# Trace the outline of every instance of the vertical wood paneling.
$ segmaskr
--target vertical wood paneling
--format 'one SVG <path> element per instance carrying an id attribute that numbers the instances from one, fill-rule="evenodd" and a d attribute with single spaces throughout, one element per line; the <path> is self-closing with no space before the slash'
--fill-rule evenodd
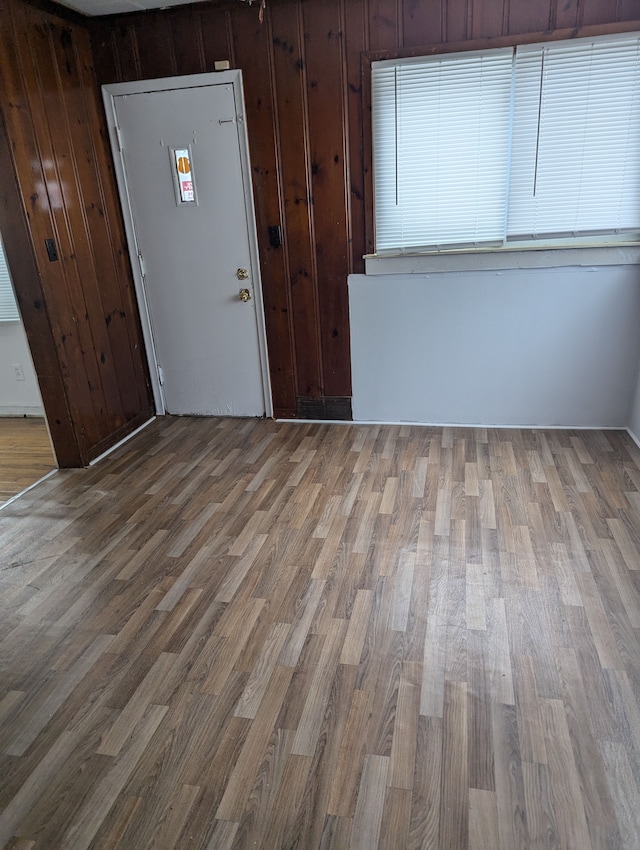
<path id="1" fill-rule="evenodd" d="M 618 0 L 617 19 L 619 21 L 636 20 L 640 19 L 640 0 Z"/>
<path id="2" fill-rule="evenodd" d="M 537 0 L 537 3 L 520 3 L 510 2 L 508 12 L 508 34 L 516 34 L 532 32 L 542 32 L 551 28 L 551 0 Z"/>
<path id="3" fill-rule="evenodd" d="M 46 400 L 49 430 L 55 447 L 57 463 L 61 466 L 72 466 L 78 463 L 80 452 L 59 364 L 52 329 L 47 311 L 41 280 L 30 240 L 29 223 L 26 216 L 10 153 L 10 142 L 6 134 L 3 116 L 0 112 L 0 228 L 26 332 L 30 341 L 30 347 L 42 398 Z"/>
<path id="4" fill-rule="evenodd" d="M 398 7 L 395 0 L 368 0 L 367 6 L 369 25 L 369 41 L 370 49 L 374 51 L 383 50 L 394 50 L 402 46 L 400 39 L 401 35 L 398 30 Z"/>
<path id="5" fill-rule="evenodd" d="M 444 42 L 443 22 L 444 0 L 433 0 L 433 2 L 426 3 L 421 0 L 403 0 L 403 46 L 407 47 Z"/>
<path id="6" fill-rule="evenodd" d="M 446 0 L 446 42 L 453 42 L 463 41 L 471 37 L 470 24 L 471 17 L 470 12 L 472 0 Z"/>
<path id="7" fill-rule="evenodd" d="M 105 428 L 111 433 L 121 429 L 126 415 L 130 419 L 139 410 L 133 371 L 130 358 L 126 358 L 128 343 L 121 319 L 112 322 L 114 313 L 122 313 L 122 301 L 103 303 L 112 293 L 107 286 L 101 288 L 99 279 L 106 281 L 115 275 L 112 244 L 106 231 L 99 174 L 95 160 L 91 129 L 88 122 L 74 42 L 67 30 L 39 27 L 36 12 L 30 12 L 32 52 L 40 67 L 52 67 L 56 72 L 47 77 L 34 68 L 40 82 L 42 115 L 46 116 L 51 142 L 50 157 L 56 168 L 54 191 L 58 197 L 52 204 L 60 258 L 67 279 L 71 303 L 75 305 L 72 324 L 67 324 L 63 337 L 77 335 L 82 351 L 96 354 L 84 358 L 94 414 L 84 425 L 90 446 L 101 442 Z M 116 349 L 122 356 L 115 359 L 110 338 L 111 323 L 115 334 Z M 123 404 L 122 387 L 129 386 L 127 403 Z M 47 81 L 55 81 L 55 88 L 50 88 Z"/>
<path id="8" fill-rule="evenodd" d="M 366 0 L 344 0 L 345 20 L 346 71 L 348 88 L 347 99 L 347 112 L 349 124 L 349 180 L 351 223 L 351 258 L 349 272 L 362 273 L 364 269 L 363 255 L 367 252 L 365 222 L 365 188 L 364 183 L 365 165 L 363 146 L 363 124 L 362 53 L 369 49 L 366 21 Z"/>
<path id="9" fill-rule="evenodd" d="M 119 64 L 118 70 L 120 75 L 118 79 L 122 81 L 141 78 L 142 74 L 140 67 L 140 60 L 138 50 L 137 32 L 134 24 L 126 19 L 122 25 L 118 27 L 115 34 L 119 41 L 126 49 L 122 50 L 118 50 Z"/>
<path id="10" fill-rule="evenodd" d="M 297 369 L 297 395 L 316 397 L 322 394 L 323 388 L 320 355 L 320 321 L 317 292 L 317 275 L 313 226 L 314 215 L 312 194 L 308 120 L 299 120 L 308 114 L 306 65 L 300 6 L 283 5 L 274 7 L 271 13 L 273 62 L 278 123 L 278 144 L 282 177 L 284 207 L 283 224 L 285 228 L 294 340 Z"/>
<path id="11" fill-rule="evenodd" d="M 230 43 L 228 27 L 229 19 L 229 12 L 224 13 L 212 7 L 207 7 L 197 11 L 199 19 L 199 31 L 192 32 L 191 36 L 202 44 L 205 71 L 213 71 L 215 60 L 227 60 L 231 63 L 231 67 L 235 67 L 234 62 L 232 42 Z M 178 73 L 184 73 L 179 61 L 178 66 Z"/>
<path id="12" fill-rule="evenodd" d="M 51 431 L 61 464 L 81 466 L 152 414 L 137 311 L 130 292 L 131 278 L 123 257 L 124 237 L 115 202 L 114 187 L 103 139 L 88 37 L 84 27 L 57 19 L 22 0 L 9 0 L 0 13 L 2 100 L 18 183 L 29 215 L 30 237 L 41 280 L 47 318 L 56 352 L 55 363 L 39 364 L 39 348 L 31 329 L 37 324 L 31 311 L 43 309 L 38 299 L 28 302 L 20 288 L 30 286 L 18 278 L 16 283 L 38 374 L 59 371 L 75 438 L 59 446 L 53 426 Z M 43 401 L 52 425 L 58 426 L 60 403 L 41 382 Z M 49 263 L 43 240 L 54 237 L 60 259 Z"/>
<path id="13" fill-rule="evenodd" d="M 141 411 L 148 411 L 150 406 L 149 385 L 147 379 L 147 366 L 136 296 L 130 270 L 125 234 L 122 225 L 110 150 L 105 133 L 86 132 L 86 162 L 94 168 L 86 168 L 88 185 L 94 186 L 95 196 L 88 192 L 84 183 L 82 187 L 88 229 L 105 323 L 112 353 L 112 365 L 118 377 L 124 421 L 136 419 Z M 75 46 L 78 71 L 78 90 L 81 94 L 77 106 L 86 110 L 89 126 L 96 128 L 102 125 L 101 105 L 94 95 L 95 79 L 92 66 L 80 57 Z"/>
<path id="14" fill-rule="evenodd" d="M 482 0 L 473 0 L 471 13 L 472 17 L 470 31 L 472 39 L 477 39 L 497 37 L 503 34 L 503 27 L 505 12 L 505 5 L 509 0 L 494 0 L 490 3 Z"/>
<path id="15" fill-rule="evenodd" d="M 117 48 L 117 41 L 115 35 L 115 28 L 96 23 L 92 45 L 93 60 L 96 66 L 105 78 L 114 81 L 120 81 L 122 78 L 119 66 L 120 52 Z"/>
<path id="16" fill-rule="evenodd" d="M 176 73 L 182 75 L 201 73 L 208 70 L 205 59 L 201 21 L 197 9 L 191 8 L 182 12 L 180 10 L 171 12 L 170 27 L 172 34 Z"/>
<path id="17" fill-rule="evenodd" d="M 317 285 L 320 309 L 320 337 L 322 341 L 322 361 L 325 395 L 334 396 L 350 395 L 347 274 L 348 268 L 348 233 L 345 182 L 345 142 L 347 135 L 344 123 L 344 68 L 340 8 L 338 0 L 324 0 L 324 2 L 303 5 L 304 15 L 308 101 L 314 229 L 317 257 Z"/>
<path id="18" fill-rule="evenodd" d="M 139 64 L 139 72 L 142 79 L 157 78 L 175 75 L 177 71 L 173 42 L 174 33 L 170 26 L 171 15 L 154 12 L 147 17 L 137 19 L 134 26 Z"/>
<path id="19" fill-rule="evenodd" d="M 556 0 L 556 27 L 560 29 L 567 28 L 573 28 L 578 26 L 578 16 L 580 9 L 581 0 Z M 610 6 L 613 13 L 613 1 Z"/>
<path id="20" fill-rule="evenodd" d="M 3 44 L 9 41 L 18 47 L 12 59 L 5 53 L 14 73 L 3 67 L 3 90 L 10 104 L 7 114 L 7 127 L 14 149 L 22 154 L 17 160 L 16 169 L 20 185 L 33 187 L 29 197 L 32 232 L 39 269 L 47 269 L 47 280 L 58 297 L 57 309 L 50 314 L 63 375 L 75 372 L 77 383 L 73 388 L 69 401 L 74 422 L 83 422 L 79 444 L 96 442 L 98 438 L 95 426 L 98 416 L 90 386 L 97 383 L 95 362 L 89 363 L 83 358 L 83 343 L 90 351 L 93 343 L 84 332 L 87 325 L 77 326 L 76 293 L 77 277 L 68 278 L 64 254 L 71 254 L 69 245 L 62 243 L 66 232 L 58 233 L 59 223 L 66 230 L 65 216 L 54 216 L 61 207 L 60 182 L 56 152 L 62 159 L 63 151 L 54 151 L 45 101 L 29 39 L 19 38 L 19 34 L 28 32 L 27 6 L 13 6 L 13 21 L 8 21 Z M 46 238 L 54 238 L 61 256 L 60 260 L 49 265 L 44 243 Z M 50 75 L 49 80 L 49 94 L 53 109 L 56 100 Z M 43 28 L 38 26 L 36 34 L 43 35 Z M 59 119 L 56 108 L 55 124 Z M 45 58 L 45 66 L 52 66 Z"/>
<path id="21" fill-rule="evenodd" d="M 594 25 L 606 23 L 610 21 L 612 17 L 612 3 L 608 0 L 582 0 L 581 5 L 582 9 L 581 26 Z M 617 8 L 614 13 L 617 13 Z"/>
<path id="22" fill-rule="evenodd" d="M 134 416 L 139 404 L 131 360 L 126 326 L 121 319 L 123 307 L 119 291 L 100 286 L 102 277 L 117 276 L 113 247 L 104 213 L 104 207 L 92 133 L 88 122 L 76 121 L 75 117 L 86 112 L 78 58 L 71 39 L 50 29 L 47 34 L 51 65 L 57 70 L 62 110 L 52 136 L 56 147 L 56 134 L 63 136 L 59 141 L 62 150 L 66 144 L 70 150 L 68 179 L 61 174 L 61 191 L 69 225 L 74 231 L 68 233 L 70 247 L 75 255 L 75 267 L 82 270 L 80 283 L 94 349 L 98 355 L 95 361 L 103 397 L 119 401 L 113 408 L 106 405 L 102 417 L 108 419 L 111 431 L 119 429 L 123 423 L 123 416 Z"/>
<path id="23" fill-rule="evenodd" d="M 242 68 L 246 107 L 260 257 L 274 414 L 278 416 L 291 416 L 295 414 L 296 404 L 297 366 L 294 347 L 294 328 L 286 251 L 287 237 L 284 225 L 284 204 L 281 159 L 278 143 L 278 120 L 275 101 L 275 75 L 272 42 L 273 37 L 268 21 L 261 26 L 258 22 L 256 10 L 238 5 L 231 13 L 229 22 L 233 38 L 235 67 Z M 274 249 L 268 242 L 268 227 L 282 225 L 285 239 L 283 246 Z"/>

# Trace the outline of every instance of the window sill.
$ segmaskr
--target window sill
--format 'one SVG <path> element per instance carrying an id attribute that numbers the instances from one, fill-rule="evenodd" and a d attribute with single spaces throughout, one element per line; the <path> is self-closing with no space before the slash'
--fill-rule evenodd
<path id="1" fill-rule="evenodd" d="M 542 247 L 524 248 L 513 246 L 505 248 L 462 249 L 432 253 L 400 254 L 396 255 L 384 254 L 365 255 L 365 274 L 370 275 L 395 274 L 423 274 L 431 272 L 460 272 L 465 271 L 525 269 L 588 266 L 632 265 L 640 263 L 640 242 L 607 245 Z"/>

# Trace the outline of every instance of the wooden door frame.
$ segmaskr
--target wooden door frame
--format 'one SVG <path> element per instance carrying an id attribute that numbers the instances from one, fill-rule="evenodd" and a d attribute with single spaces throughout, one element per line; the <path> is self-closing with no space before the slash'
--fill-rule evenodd
<path id="1" fill-rule="evenodd" d="M 157 414 L 165 414 L 165 402 L 159 376 L 159 367 L 150 318 L 150 313 L 141 265 L 135 261 L 139 254 L 130 195 L 124 167 L 124 157 L 120 143 L 115 102 L 115 98 L 122 95 L 136 94 L 228 84 L 232 85 L 236 107 L 238 136 L 245 206 L 248 216 L 247 226 L 250 256 L 251 278 L 254 282 L 255 309 L 261 376 L 266 416 L 270 418 L 274 415 L 270 383 L 263 298 L 262 293 L 256 224 L 250 167 L 249 148 L 245 117 L 246 113 L 242 83 L 242 71 L 238 69 L 223 72 L 207 73 L 103 85 L 102 92 L 119 196 L 122 210 L 143 334 L 147 355 L 155 405 Z"/>

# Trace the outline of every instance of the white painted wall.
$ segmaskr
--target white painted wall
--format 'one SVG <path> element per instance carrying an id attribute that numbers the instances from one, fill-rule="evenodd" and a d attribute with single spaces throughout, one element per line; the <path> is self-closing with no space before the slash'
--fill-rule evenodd
<path id="1" fill-rule="evenodd" d="M 1 322 L 0 327 L 0 415 L 26 415 L 43 416 L 44 412 L 38 385 L 22 322 Z M 22 364 L 25 381 L 16 381 L 12 364 Z"/>
<path id="2" fill-rule="evenodd" d="M 354 420 L 491 425 L 625 427 L 638 377 L 640 354 L 640 282 L 637 265 L 442 272 L 431 274 L 353 275 L 349 278 L 353 383 Z M 640 424 L 640 399 L 637 412 Z"/>

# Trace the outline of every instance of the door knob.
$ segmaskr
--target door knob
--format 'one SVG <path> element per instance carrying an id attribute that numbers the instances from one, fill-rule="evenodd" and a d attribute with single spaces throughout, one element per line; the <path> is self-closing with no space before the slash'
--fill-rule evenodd
<path id="1" fill-rule="evenodd" d="M 251 294 L 249 289 L 245 288 L 244 288 L 240 290 L 239 295 L 240 300 L 244 302 L 248 302 L 251 298 Z"/>
<path id="2" fill-rule="evenodd" d="M 249 275 L 247 269 L 243 268 L 238 268 L 236 274 L 237 278 L 240 280 L 244 280 L 248 279 Z"/>

